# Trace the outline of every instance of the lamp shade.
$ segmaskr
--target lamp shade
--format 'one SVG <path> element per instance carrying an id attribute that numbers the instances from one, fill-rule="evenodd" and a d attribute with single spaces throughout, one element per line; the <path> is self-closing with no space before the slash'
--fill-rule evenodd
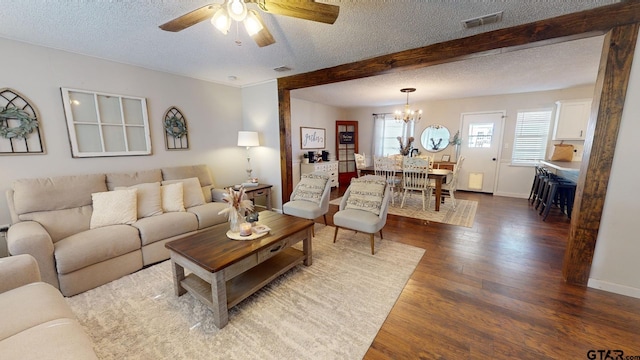
<path id="1" fill-rule="evenodd" d="M 249 131 L 239 131 L 238 134 L 238 139 L 237 146 L 244 146 L 248 147 L 255 146 L 259 146 L 259 139 L 258 134 L 257 132 Z"/>

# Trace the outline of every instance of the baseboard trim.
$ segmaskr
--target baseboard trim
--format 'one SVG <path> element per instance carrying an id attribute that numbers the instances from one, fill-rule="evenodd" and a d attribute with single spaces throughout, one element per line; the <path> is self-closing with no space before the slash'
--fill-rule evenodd
<path id="1" fill-rule="evenodd" d="M 588 287 L 605 291 L 636 298 L 640 298 L 640 289 L 618 284 L 613 283 L 601 280 L 590 278 L 587 285 Z"/>
<path id="2" fill-rule="evenodd" d="M 510 197 L 515 198 L 517 198 L 528 199 L 529 195 L 529 194 L 516 193 L 502 192 L 497 192 L 493 194 L 496 196 Z"/>

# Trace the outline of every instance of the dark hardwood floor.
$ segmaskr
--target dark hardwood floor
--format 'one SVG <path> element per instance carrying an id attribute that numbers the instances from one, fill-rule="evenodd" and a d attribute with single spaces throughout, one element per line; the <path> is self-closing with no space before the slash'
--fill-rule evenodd
<path id="1" fill-rule="evenodd" d="M 385 239 L 424 248 L 426 252 L 366 354 L 366 359 L 617 359 L 615 350 L 622 350 L 625 355 L 640 360 L 640 300 L 589 288 L 568 285 L 562 280 L 561 269 L 570 221 L 554 208 L 545 222 L 529 205 L 526 200 L 457 191 L 457 197 L 479 201 L 474 227 L 467 228 L 389 215 L 383 234 Z M 331 205 L 327 218 L 330 225 L 337 206 Z M 345 187 L 332 190 L 332 198 L 340 197 Z"/>

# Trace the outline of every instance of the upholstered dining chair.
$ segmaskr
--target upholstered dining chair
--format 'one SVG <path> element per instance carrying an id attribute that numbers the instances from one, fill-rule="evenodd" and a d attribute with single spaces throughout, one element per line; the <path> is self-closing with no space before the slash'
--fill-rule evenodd
<path id="1" fill-rule="evenodd" d="M 375 232 L 380 232 L 380 238 L 383 239 L 382 229 L 386 223 L 390 191 L 390 187 L 385 178 L 373 175 L 366 175 L 359 178 L 353 178 L 349 186 L 343 196 L 339 207 L 339 211 L 334 214 L 333 219 L 335 229 L 333 242 L 336 242 L 337 235 L 340 228 L 353 230 L 370 234 L 371 251 L 372 255 L 375 253 L 374 238 Z"/>
<path id="2" fill-rule="evenodd" d="M 403 192 L 401 208 L 404 206 L 407 194 L 411 195 L 410 191 L 420 191 L 422 196 L 422 209 L 425 210 L 425 204 L 430 204 L 432 190 L 431 183 L 428 178 L 430 160 L 427 158 L 409 157 L 405 157 L 403 161 L 403 171 L 402 184 Z"/>
<path id="3" fill-rule="evenodd" d="M 289 202 L 283 204 L 283 213 L 290 215 L 307 219 L 314 220 L 323 215 L 324 224 L 327 225 L 326 213 L 328 212 L 331 185 L 329 173 L 319 171 L 310 173 L 301 175 L 301 179 L 294 189 Z M 313 236 L 315 236 L 314 228 L 312 227 Z"/>
<path id="4" fill-rule="evenodd" d="M 395 204 L 395 197 L 397 192 L 401 190 L 402 183 L 401 179 L 398 175 L 398 173 L 401 173 L 401 169 L 402 165 L 398 165 L 396 158 L 392 157 L 374 157 L 374 171 L 375 175 L 385 178 L 390 187 L 391 196 L 391 200 L 392 204 Z"/>
<path id="5" fill-rule="evenodd" d="M 366 157 L 364 153 L 354 153 L 355 164 L 357 173 L 357 177 L 361 177 L 361 172 L 360 170 L 365 167 L 366 167 Z"/>
<path id="6" fill-rule="evenodd" d="M 451 178 L 448 182 L 442 184 L 442 193 L 443 197 L 447 196 L 451 198 L 453 209 L 455 212 L 456 206 L 455 192 L 457 188 L 458 175 L 461 168 L 465 159 L 463 156 L 460 156 L 457 161 L 454 168 Z M 436 201 L 441 201 L 441 199 L 436 199 Z"/>

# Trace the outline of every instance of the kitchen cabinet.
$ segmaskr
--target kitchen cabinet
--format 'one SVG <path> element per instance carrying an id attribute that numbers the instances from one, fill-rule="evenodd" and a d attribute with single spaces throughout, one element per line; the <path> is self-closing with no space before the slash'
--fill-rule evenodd
<path id="1" fill-rule="evenodd" d="M 553 140 L 585 140 L 586 131 L 589 120 L 591 108 L 592 99 L 581 99 L 579 100 L 564 100 L 556 102 L 556 115 L 553 136 Z"/>
<path id="2" fill-rule="evenodd" d="M 332 188 L 339 186 L 338 179 L 338 161 L 323 161 L 325 162 L 311 163 L 301 163 L 301 174 L 310 173 L 316 171 L 322 171 L 328 173 L 330 177 L 329 179 Z"/>

